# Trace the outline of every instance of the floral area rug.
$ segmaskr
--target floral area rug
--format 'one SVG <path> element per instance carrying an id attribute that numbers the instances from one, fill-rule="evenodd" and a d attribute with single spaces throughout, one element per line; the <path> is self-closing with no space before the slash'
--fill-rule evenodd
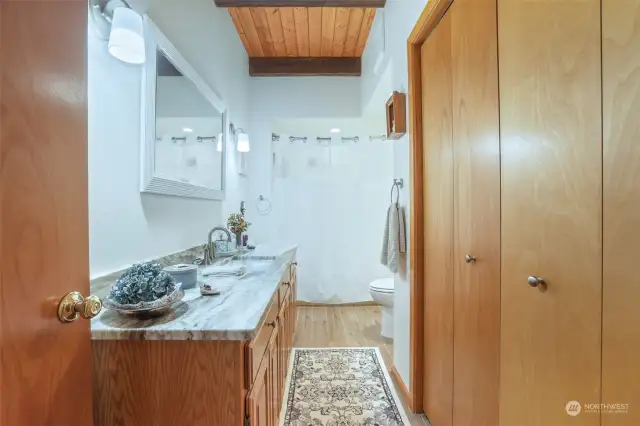
<path id="1" fill-rule="evenodd" d="M 285 395 L 286 399 L 280 419 L 280 426 L 362 426 L 366 425 L 395 426 L 409 426 L 408 420 L 393 388 L 378 348 L 324 348 L 322 349 L 294 349 Z"/>

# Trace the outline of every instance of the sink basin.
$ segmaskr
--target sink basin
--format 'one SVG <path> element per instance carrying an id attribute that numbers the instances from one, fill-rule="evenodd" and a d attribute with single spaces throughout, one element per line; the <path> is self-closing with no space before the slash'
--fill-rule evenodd
<path id="1" fill-rule="evenodd" d="M 246 271 L 246 275 L 253 275 L 253 276 L 269 272 L 275 263 L 276 257 L 274 256 L 253 256 L 242 253 L 230 257 L 219 259 L 214 263 L 213 267 L 217 266 L 244 267 Z"/>

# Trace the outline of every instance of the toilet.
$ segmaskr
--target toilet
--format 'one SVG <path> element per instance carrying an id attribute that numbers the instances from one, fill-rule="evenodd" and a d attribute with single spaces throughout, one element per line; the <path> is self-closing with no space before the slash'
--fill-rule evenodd
<path id="1" fill-rule="evenodd" d="M 393 317 L 394 295 L 394 278 L 384 278 L 372 281 L 369 286 L 370 292 L 373 299 L 380 307 L 382 313 L 381 330 L 382 338 L 393 339 Z"/>

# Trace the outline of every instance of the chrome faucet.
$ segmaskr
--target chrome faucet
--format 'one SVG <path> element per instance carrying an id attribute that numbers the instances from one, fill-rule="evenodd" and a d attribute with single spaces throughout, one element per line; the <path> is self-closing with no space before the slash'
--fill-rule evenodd
<path id="1" fill-rule="evenodd" d="M 227 242 L 231 243 L 232 239 L 230 231 L 226 228 L 221 226 L 216 226 L 209 232 L 208 237 L 207 245 L 205 247 L 204 259 L 205 265 L 209 265 L 215 261 L 216 257 L 216 250 L 215 243 L 212 239 L 213 235 L 215 231 L 224 231 L 227 235 Z"/>

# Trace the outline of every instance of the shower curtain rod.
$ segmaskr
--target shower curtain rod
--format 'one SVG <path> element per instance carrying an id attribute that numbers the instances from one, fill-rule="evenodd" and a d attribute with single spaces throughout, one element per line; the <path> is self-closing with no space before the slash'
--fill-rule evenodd
<path id="1" fill-rule="evenodd" d="M 357 136 L 353 137 L 341 137 L 341 142 L 351 141 L 356 143 L 359 142 L 359 137 Z"/>
<path id="2" fill-rule="evenodd" d="M 305 143 L 307 142 L 307 138 L 306 136 L 302 137 L 290 136 L 289 139 L 290 142 L 292 143 L 296 141 L 302 141 Z"/>
<path id="3" fill-rule="evenodd" d="M 309 137 L 305 136 L 289 136 L 289 141 L 292 143 L 298 141 L 302 141 L 306 143 Z M 369 141 L 379 140 L 386 141 L 387 139 L 386 135 L 382 134 L 378 135 L 369 135 Z M 360 140 L 359 136 L 355 136 L 351 137 L 342 137 L 339 139 L 343 142 L 351 141 L 356 143 Z M 272 133 L 272 142 L 280 142 L 281 135 L 276 133 Z M 326 141 L 330 141 L 334 138 L 330 137 L 316 137 L 317 142 Z"/>

